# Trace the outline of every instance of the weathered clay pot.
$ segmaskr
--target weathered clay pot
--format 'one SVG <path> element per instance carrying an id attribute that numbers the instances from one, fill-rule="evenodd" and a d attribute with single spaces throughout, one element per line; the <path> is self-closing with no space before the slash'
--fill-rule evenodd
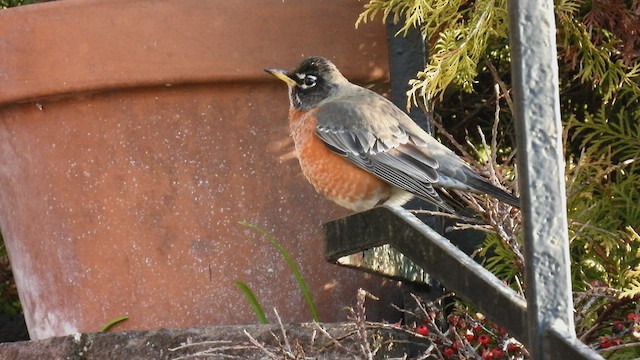
<path id="1" fill-rule="evenodd" d="M 315 193 L 301 175 L 288 140 L 286 87 L 262 71 L 263 67 L 289 67 L 309 55 L 329 55 L 349 77 L 362 83 L 381 81 L 387 74 L 387 52 L 384 29 L 380 24 L 354 29 L 354 22 L 363 4 L 353 1 L 208 1 L 198 0 L 136 1 L 76 1 L 68 0 L 0 11 L 0 220 L 32 339 L 95 330 L 120 315 L 129 315 L 129 320 L 118 325 L 118 329 L 141 329 L 255 322 L 255 315 L 233 282 L 246 281 L 267 309 L 276 307 L 285 322 L 309 321 L 310 316 L 298 287 L 281 257 L 268 241 L 237 223 L 244 220 L 266 228 L 277 237 L 298 261 L 318 304 L 323 321 L 343 320 L 342 307 L 352 303 L 358 286 L 380 295 L 394 297 L 393 284 L 324 263 L 321 224 L 346 213 Z"/>

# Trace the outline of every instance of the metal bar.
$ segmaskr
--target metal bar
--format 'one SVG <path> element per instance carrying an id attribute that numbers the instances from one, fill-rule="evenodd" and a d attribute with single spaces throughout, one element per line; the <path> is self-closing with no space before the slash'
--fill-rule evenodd
<path id="1" fill-rule="evenodd" d="M 400 21 L 397 25 L 393 20 L 393 14 L 389 14 L 386 21 L 387 27 L 387 35 L 391 84 L 391 99 L 393 103 L 401 109 L 406 109 L 407 101 L 407 92 L 409 89 L 409 80 L 415 78 L 418 72 L 424 70 L 426 66 L 427 52 L 424 40 L 421 31 L 412 26 L 406 34 L 398 34 L 404 23 Z M 408 114 L 412 119 L 426 131 L 431 133 L 433 129 L 431 124 L 423 112 L 418 108 L 414 106 L 409 109 Z"/>
<path id="2" fill-rule="evenodd" d="M 409 212 L 397 206 L 383 206 L 325 224 L 325 236 L 327 243 L 325 256 L 329 262 L 337 262 L 342 255 L 355 253 L 363 250 L 369 246 L 376 246 L 387 243 L 432 275 L 446 287 L 474 304 L 485 316 L 497 322 L 511 334 L 524 343 L 528 343 L 526 305 L 525 300 L 493 275 Z"/>
<path id="3" fill-rule="evenodd" d="M 516 137 L 518 146 L 519 184 L 524 223 L 526 265 L 525 270 L 529 326 L 529 349 L 533 359 L 559 359 L 563 352 L 549 345 L 548 339 L 561 334 L 563 339 L 575 339 L 570 272 L 569 243 L 567 230 L 566 205 L 562 140 L 562 127 L 560 117 L 556 32 L 553 0 L 514 0 L 509 3 L 513 89 L 515 96 Z M 599 358 L 595 351 L 590 351 L 594 358 Z"/>
<path id="4" fill-rule="evenodd" d="M 425 69 L 428 54 L 425 42 L 421 30 L 412 26 L 406 33 L 399 33 L 405 22 L 394 23 L 394 14 L 389 14 L 386 21 L 387 27 L 387 35 L 391 84 L 391 100 L 398 107 L 403 110 L 421 127 L 429 134 L 433 133 L 433 125 L 423 110 L 416 106 L 407 109 L 407 92 L 410 88 L 409 81 L 415 78 L 417 73 Z M 438 210 L 436 206 L 418 198 L 414 198 L 407 204 L 407 208 L 419 208 L 434 211 Z M 420 217 L 426 223 L 435 230 L 442 232 L 444 224 L 441 218 L 430 216 Z"/>
<path id="5" fill-rule="evenodd" d="M 546 355 L 546 359 L 577 359 L 592 360 L 603 359 L 596 351 L 583 343 L 573 335 L 567 334 L 562 326 L 560 330 L 553 327 L 545 332 L 544 346 Z"/>

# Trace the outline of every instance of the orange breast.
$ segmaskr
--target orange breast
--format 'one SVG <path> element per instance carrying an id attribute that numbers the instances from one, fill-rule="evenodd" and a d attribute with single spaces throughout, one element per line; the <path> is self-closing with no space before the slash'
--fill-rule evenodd
<path id="1" fill-rule="evenodd" d="M 291 132 L 302 171 L 305 176 L 318 192 L 340 205 L 355 211 L 360 211 L 369 209 L 391 197 L 392 193 L 391 186 L 374 176 L 350 163 L 343 157 L 334 153 L 316 136 L 315 131 L 317 123 L 315 118 L 309 114 L 292 109 L 289 115 Z"/>

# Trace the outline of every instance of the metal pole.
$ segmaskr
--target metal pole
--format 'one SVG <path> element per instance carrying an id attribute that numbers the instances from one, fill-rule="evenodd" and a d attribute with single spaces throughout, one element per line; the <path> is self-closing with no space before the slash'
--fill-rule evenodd
<path id="1" fill-rule="evenodd" d="M 392 102 L 401 109 L 405 110 L 412 119 L 429 134 L 433 134 L 434 129 L 425 111 L 416 106 L 407 109 L 407 93 L 410 88 L 409 81 L 415 78 L 417 73 L 425 69 L 428 55 L 425 40 L 420 29 L 415 27 L 410 27 L 406 34 L 399 33 L 404 25 L 402 21 L 395 23 L 393 14 L 389 14 L 386 21 L 390 73 Z M 444 230 L 444 220 L 433 216 L 418 216 L 422 221 L 435 230 L 442 234 Z M 405 207 L 413 209 L 418 208 L 434 211 L 438 210 L 436 206 L 418 198 L 413 198 Z M 437 283 L 429 279 L 429 286 L 438 287 Z"/>
<path id="2" fill-rule="evenodd" d="M 524 223 L 526 266 L 525 270 L 529 329 L 529 349 L 534 359 L 551 359 L 549 348 L 545 344 L 545 334 L 553 328 L 575 339 L 570 272 L 569 246 L 567 228 L 562 131 L 560 115 L 556 33 L 553 0 L 514 0 L 509 2 L 513 88 L 515 95 L 516 137 L 518 146 L 519 182 Z"/>
<path id="3" fill-rule="evenodd" d="M 409 89 L 409 80 L 413 79 L 419 71 L 423 71 L 426 66 L 427 52 L 425 41 L 420 30 L 414 27 L 410 28 L 406 35 L 401 34 L 396 36 L 404 24 L 402 21 L 394 23 L 392 13 L 387 18 L 387 36 L 389 51 L 389 66 L 391 82 L 391 88 L 392 102 L 401 109 L 405 109 L 407 104 L 407 92 Z M 414 106 L 409 109 L 408 115 L 427 132 L 432 133 L 433 127 L 422 110 Z"/>

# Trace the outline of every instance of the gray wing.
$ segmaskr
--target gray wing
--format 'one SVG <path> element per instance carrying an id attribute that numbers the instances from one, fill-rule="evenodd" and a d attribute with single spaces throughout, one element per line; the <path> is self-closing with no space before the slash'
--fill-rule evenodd
<path id="1" fill-rule="evenodd" d="M 421 129 L 405 114 L 391 103 L 377 94 L 367 104 L 351 101 L 333 101 L 321 106 L 316 113 L 318 124 L 315 133 L 331 150 L 347 158 L 350 162 L 395 186 L 422 198 L 453 213 L 454 209 L 444 202 L 432 185 L 438 182 L 439 178 L 438 170 L 440 165 L 427 146 L 427 141 L 434 140 Z M 435 151 L 441 150 L 437 145 Z"/>

